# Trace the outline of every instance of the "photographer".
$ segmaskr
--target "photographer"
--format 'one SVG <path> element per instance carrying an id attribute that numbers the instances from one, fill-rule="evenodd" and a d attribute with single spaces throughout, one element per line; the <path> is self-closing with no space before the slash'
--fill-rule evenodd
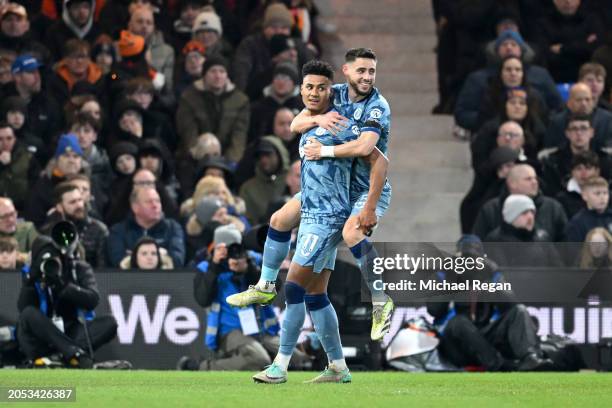
<path id="1" fill-rule="evenodd" d="M 179 369 L 206 370 L 254 370 L 271 363 L 270 353 L 274 353 L 278 347 L 279 341 L 278 333 L 280 329 L 275 313 L 271 306 L 258 306 L 239 309 L 231 306 L 225 302 L 226 297 L 244 290 L 250 285 L 258 281 L 259 270 L 252 255 L 242 246 L 242 235 L 234 225 L 230 224 L 214 229 L 214 248 L 208 261 L 202 262 L 197 266 L 198 270 L 194 282 L 194 294 L 197 301 L 202 307 L 208 308 L 207 315 L 206 346 L 216 352 L 216 359 L 197 362 L 185 356 L 179 362 Z"/>
<path id="2" fill-rule="evenodd" d="M 474 293 L 469 302 L 428 302 L 427 312 L 435 318 L 434 322 L 440 334 L 439 350 L 442 356 L 458 367 L 473 366 L 482 366 L 488 371 L 534 371 L 551 370 L 554 362 L 544 357 L 540 349 L 536 326 L 525 306 L 514 302 L 514 296 L 511 291 L 505 295 L 503 301 L 490 302 L 478 301 L 478 295 Z M 459 256 L 475 259 L 484 255 L 481 240 L 476 235 L 464 235 L 458 244 Z M 491 282 L 503 282 L 503 278 L 496 264 L 485 258 L 485 268 L 469 277 Z M 468 277 L 449 271 L 437 273 L 440 279 L 460 281 Z"/>
<path id="3" fill-rule="evenodd" d="M 59 353 L 62 361 L 66 366 L 78 368 L 91 368 L 93 364 L 93 350 L 110 341 L 116 336 L 117 324 L 112 316 L 99 317 L 92 320 L 85 320 L 98 304 L 100 298 L 92 268 L 85 262 L 74 259 L 74 253 L 79 241 L 75 227 L 70 222 L 62 221 L 55 225 L 51 233 L 53 239 L 47 236 L 40 236 L 34 241 L 32 249 L 32 261 L 28 271 L 24 275 L 24 281 L 18 300 L 19 318 L 17 337 L 21 349 L 34 366 L 42 366 L 58 364 L 44 358 Z"/>

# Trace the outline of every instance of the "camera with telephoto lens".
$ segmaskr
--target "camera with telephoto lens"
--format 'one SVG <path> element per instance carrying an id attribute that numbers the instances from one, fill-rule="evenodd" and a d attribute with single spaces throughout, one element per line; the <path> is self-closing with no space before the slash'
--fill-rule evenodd
<path id="1" fill-rule="evenodd" d="M 245 248 L 242 244 L 238 243 L 234 243 L 234 244 L 229 245 L 227 249 L 228 259 L 239 259 L 246 258 L 247 256 L 247 252 Z"/>
<path id="2" fill-rule="evenodd" d="M 71 258 L 74 257 L 78 243 L 78 233 L 76 228 L 72 222 L 63 220 L 56 223 L 51 230 L 51 237 L 54 243 L 64 256 Z"/>
<path id="3" fill-rule="evenodd" d="M 40 265 L 41 281 L 48 283 L 61 281 L 62 268 L 62 264 L 60 258 L 51 252 L 47 252 L 42 255 L 42 261 Z"/>

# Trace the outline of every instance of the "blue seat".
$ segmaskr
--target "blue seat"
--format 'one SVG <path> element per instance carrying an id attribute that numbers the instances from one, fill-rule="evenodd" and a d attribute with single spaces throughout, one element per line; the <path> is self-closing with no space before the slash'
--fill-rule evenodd
<path id="1" fill-rule="evenodd" d="M 575 84 L 573 83 L 559 83 L 557 84 L 556 85 L 557 89 L 563 101 L 565 102 L 568 101 L 570 88 Z"/>

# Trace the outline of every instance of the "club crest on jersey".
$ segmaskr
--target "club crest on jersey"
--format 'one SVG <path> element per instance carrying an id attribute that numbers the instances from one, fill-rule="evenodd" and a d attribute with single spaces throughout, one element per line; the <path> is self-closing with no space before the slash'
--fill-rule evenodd
<path id="1" fill-rule="evenodd" d="M 363 112 L 361 108 L 357 108 L 354 113 L 353 115 L 355 120 L 359 120 L 361 117 Z"/>
<path id="2" fill-rule="evenodd" d="M 377 109 L 373 109 L 370 113 L 370 118 L 377 119 L 378 119 L 382 116 L 382 112 L 381 110 L 376 108 Z"/>
<path id="3" fill-rule="evenodd" d="M 325 134 L 326 132 L 325 128 L 319 127 L 315 130 L 315 133 L 317 136 L 321 136 Z"/>
<path id="4" fill-rule="evenodd" d="M 360 134 L 360 130 L 358 126 L 357 125 L 353 125 L 351 129 L 352 133 L 356 135 L 359 135 Z"/>

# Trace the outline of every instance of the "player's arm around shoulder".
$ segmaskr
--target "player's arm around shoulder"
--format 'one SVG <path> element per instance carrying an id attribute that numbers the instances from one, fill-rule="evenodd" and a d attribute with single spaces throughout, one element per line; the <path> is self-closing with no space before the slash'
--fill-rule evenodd
<path id="1" fill-rule="evenodd" d="M 329 131 L 334 135 L 347 128 L 348 119 L 344 117 L 335 111 L 330 111 L 324 114 L 314 115 L 307 109 L 303 109 L 293 120 L 290 126 L 291 133 L 304 133 L 313 128 L 319 126 Z"/>
<path id="2" fill-rule="evenodd" d="M 372 154 L 379 139 L 379 133 L 372 131 L 367 131 L 361 133 L 358 139 L 347 142 L 339 145 L 331 146 L 324 146 L 317 140 L 313 138 L 309 139 L 309 143 L 304 146 L 304 152 L 307 160 L 318 160 L 322 158 L 338 157 L 339 158 L 366 157 Z"/>

